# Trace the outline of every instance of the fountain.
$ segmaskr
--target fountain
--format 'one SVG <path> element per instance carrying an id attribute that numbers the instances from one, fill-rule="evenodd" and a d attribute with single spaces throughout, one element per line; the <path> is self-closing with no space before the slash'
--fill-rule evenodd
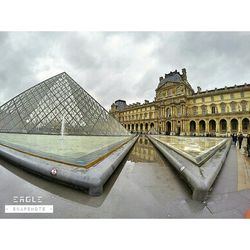
<path id="1" fill-rule="evenodd" d="M 134 135 L 130 135 L 123 126 L 112 117 L 104 108 L 67 74 L 63 72 L 36 85 L 8 101 L 0 107 L 0 158 L 3 157 L 31 172 L 52 180 L 86 191 L 91 195 L 101 195 L 104 184 L 122 161 L 133 146 L 137 139 Z"/>
<path id="2" fill-rule="evenodd" d="M 65 127 L 65 117 L 63 114 L 61 125 L 61 138 L 63 141 Z"/>

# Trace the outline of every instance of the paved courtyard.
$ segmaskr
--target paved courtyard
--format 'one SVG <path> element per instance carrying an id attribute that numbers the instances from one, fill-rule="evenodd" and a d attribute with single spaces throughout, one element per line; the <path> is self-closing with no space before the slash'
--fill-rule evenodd
<path id="1" fill-rule="evenodd" d="M 82 192 L 57 184 L 47 181 L 31 174 L 27 173 L 0 159 L 0 190 L 1 194 L 0 205 L 0 218 L 60 218 L 244 218 L 244 213 L 250 206 L 250 160 L 244 152 L 244 149 L 240 150 L 232 145 L 224 166 L 211 191 L 208 199 L 204 202 L 195 201 L 191 199 L 191 193 L 186 185 L 169 164 L 145 137 L 141 137 L 125 160 L 106 184 L 103 195 L 96 197 L 92 197 Z M 54 205 L 54 214 L 4 214 L 4 205 L 9 204 L 13 204 L 13 196 L 22 196 L 20 195 L 33 196 L 42 196 L 42 201 L 43 205 Z"/>

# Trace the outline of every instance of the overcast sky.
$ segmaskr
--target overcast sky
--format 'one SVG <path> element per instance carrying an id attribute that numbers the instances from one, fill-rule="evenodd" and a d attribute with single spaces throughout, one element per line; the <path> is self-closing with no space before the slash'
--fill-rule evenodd
<path id="1" fill-rule="evenodd" d="M 0 32 L 0 105 L 26 89 L 54 75 L 65 71 L 99 102 L 107 109 L 117 99 L 125 99 L 127 103 L 142 102 L 146 99 L 152 101 L 155 95 L 155 90 L 159 81 L 159 77 L 176 69 L 181 72 L 181 68 L 186 68 L 189 82 L 196 92 L 198 86 L 205 90 L 231 85 L 249 83 L 250 79 L 250 32 L 244 32 L 148 32 L 15 32 Z"/>

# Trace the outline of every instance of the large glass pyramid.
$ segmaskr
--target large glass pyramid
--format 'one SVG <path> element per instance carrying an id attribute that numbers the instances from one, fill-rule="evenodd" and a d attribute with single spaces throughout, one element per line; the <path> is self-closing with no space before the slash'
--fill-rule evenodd
<path id="1" fill-rule="evenodd" d="M 5 133 L 47 134 L 61 134 L 63 125 L 64 135 L 128 135 L 128 132 L 92 97 L 65 72 L 63 72 L 36 85 L 15 97 L 0 107 L 0 132 Z"/>

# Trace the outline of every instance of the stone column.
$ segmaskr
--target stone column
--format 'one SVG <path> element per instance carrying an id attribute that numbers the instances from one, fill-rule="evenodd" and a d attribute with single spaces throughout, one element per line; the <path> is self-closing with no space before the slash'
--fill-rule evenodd
<path id="1" fill-rule="evenodd" d="M 219 119 L 217 119 L 219 118 L 215 119 L 216 125 L 216 136 L 219 136 L 220 132 L 218 131 L 220 131 L 219 127 L 220 123 L 219 125 Z"/>
<path id="2" fill-rule="evenodd" d="M 227 132 L 231 133 L 229 134 L 231 135 L 232 134 L 231 125 L 231 120 L 230 119 L 226 119 L 227 123 Z"/>
<path id="3" fill-rule="evenodd" d="M 171 129 L 170 134 L 173 135 L 174 133 L 174 122 L 175 121 L 171 120 Z"/>
<path id="4" fill-rule="evenodd" d="M 209 133 L 209 122 L 206 118 L 205 121 L 205 134 Z"/>
<path id="5" fill-rule="evenodd" d="M 199 135 L 199 120 L 194 120 L 196 125 L 196 130 L 195 131 L 196 135 Z"/>
<path id="6" fill-rule="evenodd" d="M 242 118 L 238 118 L 237 121 L 238 119 L 238 133 L 241 132 L 242 132 Z"/>

